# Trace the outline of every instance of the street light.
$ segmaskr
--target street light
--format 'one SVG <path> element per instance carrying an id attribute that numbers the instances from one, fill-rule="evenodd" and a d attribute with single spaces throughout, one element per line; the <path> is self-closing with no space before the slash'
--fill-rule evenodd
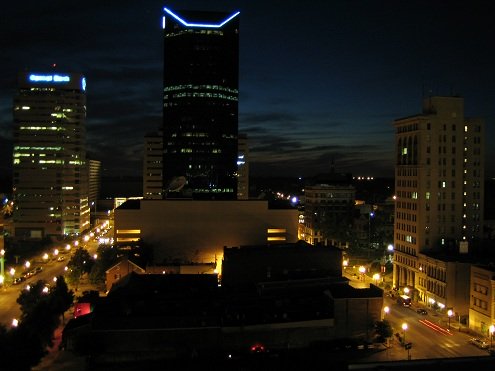
<path id="1" fill-rule="evenodd" d="M 448 328 L 450 331 L 450 320 L 453 314 L 453 313 L 452 309 L 449 309 L 447 313 L 448 317 Z"/>
<path id="2" fill-rule="evenodd" d="M 408 328 L 408 327 L 407 323 L 403 323 L 402 325 L 403 333 L 403 342 L 405 345 L 406 341 L 406 331 Z"/>
<path id="3" fill-rule="evenodd" d="M 5 257 L 4 259 L 5 254 L 5 250 L 3 249 L 1 249 L 0 252 L 0 283 L 3 284 L 5 278 L 4 275 L 4 267 Z"/>
<path id="4" fill-rule="evenodd" d="M 362 278 L 361 278 L 364 282 L 364 273 L 366 272 L 366 268 L 364 266 L 360 266 L 358 269 L 360 273 Z"/>
<path id="5" fill-rule="evenodd" d="M 492 349 L 493 345 L 493 335 L 495 331 L 495 327 L 494 325 L 490 325 L 489 327 L 490 339 L 490 349 Z"/>
<path id="6" fill-rule="evenodd" d="M 390 311 L 390 308 L 387 306 L 386 305 L 383 309 L 384 313 L 384 320 L 386 316 L 386 314 L 387 316 Z"/>
<path id="7" fill-rule="evenodd" d="M 379 273 L 375 273 L 374 275 L 373 273 L 373 278 L 375 282 L 375 285 L 378 285 L 378 281 L 380 280 L 380 275 Z"/>
<path id="8" fill-rule="evenodd" d="M 371 248 L 371 220 L 374 216 L 374 212 L 372 210 L 369 214 L 369 221 L 368 238 L 368 248 Z"/>

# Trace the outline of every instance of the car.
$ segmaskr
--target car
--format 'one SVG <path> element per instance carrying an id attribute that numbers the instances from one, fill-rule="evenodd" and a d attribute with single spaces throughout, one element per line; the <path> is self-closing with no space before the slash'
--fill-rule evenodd
<path id="1" fill-rule="evenodd" d="M 427 310 L 423 309 L 424 308 L 420 308 L 415 311 L 419 314 L 426 315 L 428 314 Z"/>
<path id="2" fill-rule="evenodd" d="M 469 341 L 469 343 L 474 345 L 481 349 L 488 349 L 489 347 L 489 343 L 479 338 L 471 338 Z"/>
<path id="3" fill-rule="evenodd" d="M 16 285 L 21 283 L 26 280 L 26 278 L 22 276 L 21 277 L 15 278 L 13 281 L 13 285 Z"/>
<path id="4" fill-rule="evenodd" d="M 61 256 L 60 255 L 57 259 L 58 262 L 64 261 L 65 259 L 65 257 Z"/>

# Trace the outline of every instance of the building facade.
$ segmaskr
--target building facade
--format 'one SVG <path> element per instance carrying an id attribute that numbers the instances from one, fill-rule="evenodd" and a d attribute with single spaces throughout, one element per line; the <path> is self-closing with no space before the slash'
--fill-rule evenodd
<path id="1" fill-rule="evenodd" d="M 96 203 L 100 197 L 101 189 L 101 161 L 88 158 L 87 157 L 88 171 L 88 188 L 89 204 L 93 212 L 96 211 Z"/>
<path id="2" fill-rule="evenodd" d="M 178 14 L 164 7 L 163 26 L 164 34 L 163 131 L 163 198 L 190 197 L 197 199 L 228 199 L 233 200 L 237 198 L 238 116 L 239 12 L 230 14 L 226 13 L 182 11 Z"/>
<path id="3" fill-rule="evenodd" d="M 314 184 L 316 185 L 305 186 L 304 191 L 305 196 L 304 217 L 301 221 L 300 226 L 300 238 L 310 244 L 327 243 L 338 245 L 340 236 L 335 235 L 331 236 L 331 226 L 336 226 L 341 221 L 348 220 L 352 225 L 352 219 L 355 201 L 355 187 L 348 185 Z"/>
<path id="4" fill-rule="evenodd" d="M 490 332 L 490 327 L 495 325 L 495 267 L 493 263 L 490 265 L 483 265 L 477 264 L 471 266 L 470 274 L 471 274 L 470 280 L 471 284 L 469 316 L 469 328 L 474 331 L 488 338 L 494 334 Z"/>
<path id="5" fill-rule="evenodd" d="M 163 184 L 162 180 L 163 172 L 162 166 L 163 148 L 163 137 L 161 131 L 157 133 L 151 133 L 145 136 L 145 143 L 143 167 L 143 197 L 146 199 L 161 199 L 162 197 Z"/>
<path id="6" fill-rule="evenodd" d="M 484 181 L 484 122 L 479 119 L 469 119 L 464 116 L 464 100 L 460 97 L 436 97 L 425 98 L 423 104 L 423 112 L 417 115 L 395 120 L 396 170 L 395 168 L 396 192 L 394 237 L 394 286 L 398 288 L 405 287 L 413 288 L 417 293 L 417 299 L 429 303 L 432 299 L 441 307 L 448 308 L 452 299 L 448 297 L 449 285 L 454 283 L 446 281 L 449 275 L 447 267 L 441 260 L 432 258 L 429 252 L 442 253 L 467 253 L 470 246 L 475 246 L 482 238 Z"/>
<path id="7" fill-rule="evenodd" d="M 239 246 L 286 243 L 293 243 L 297 241 L 297 233 L 298 213 L 297 209 L 270 209 L 266 200 L 232 201 L 222 200 L 129 200 L 114 210 L 114 239 L 118 245 L 135 244 L 141 241 L 152 245 L 155 265 L 176 260 L 187 262 L 221 262 L 224 246 Z"/>
<path id="8" fill-rule="evenodd" d="M 18 88 L 14 103 L 13 192 L 15 204 L 14 219 L 15 237 L 28 239 L 59 238 L 68 235 L 77 235 L 90 227 L 90 216 L 88 190 L 88 168 L 86 162 L 86 81 L 83 75 L 76 73 L 60 73 L 54 71 L 45 73 L 20 73 L 18 79 Z"/>
<path id="9" fill-rule="evenodd" d="M 241 200 L 245 200 L 249 199 L 249 149 L 247 135 L 245 134 L 239 134 L 238 139 L 238 146 L 237 175 L 238 179 L 237 188 L 237 199 Z"/>

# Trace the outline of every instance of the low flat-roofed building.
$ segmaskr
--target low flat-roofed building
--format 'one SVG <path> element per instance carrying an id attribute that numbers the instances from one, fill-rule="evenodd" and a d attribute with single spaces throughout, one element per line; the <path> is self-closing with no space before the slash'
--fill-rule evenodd
<path id="1" fill-rule="evenodd" d="M 336 247 L 319 245 L 315 246 L 301 240 L 295 243 L 270 246 L 249 246 L 224 248 L 222 267 L 222 286 L 236 286 L 264 282 L 300 279 L 309 279 L 331 277 L 337 277 L 342 278 L 342 250 Z"/>
<path id="2" fill-rule="evenodd" d="M 495 264 L 479 265 L 472 265 L 470 278 L 471 284 L 469 315 L 469 328 L 479 334 L 488 338 L 490 338 L 490 326 L 495 324 Z"/>
<path id="3" fill-rule="evenodd" d="M 374 321 L 380 320 L 383 301 L 383 291 L 372 284 L 370 288 L 358 289 L 330 278 L 313 280 L 293 280 L 265 283 L 249 290 L 229 289 L 217 286 L 217 276 L 206 274 L 195 275 L 169 274 L 138 274 L 132 272 L 114 285 L 108 294 L 94 309 L 89 326 L 84 326 L 80 331 L 90 342 L 89 355 L 95 366 L 104 367 L 106 363 L 113 365 L 128 362 L 161 360 L 179 358 L 188 358 L 195 354 L 201 357 L 234 352 L 247 352 L 255 344 L 262 344 L 268 349 L 279 350 L 309 347 L 313 344 L 346 337 L 372 342 Z M 74 328 L 64 341 L 68 344 L 77 344 L 78 332 Z"/>
<path id="4" fill-rule="evenodd" d="M 428 251 L 423 253 L 418 254 L 418 274 L 416 274 L 416 280 L 415 287 L 411 294 L 413 301 L 417 301 L 422 302 L 431 308 L 439 311 L 445 315 L 451 309 L 456 319 L 460 322 L 466 322 L 469 314 L 470 278 L 470 268 L 472 264 L 477 262 L 479 258 L 475 254 L 467 253 L 461 253 L 454 251 L 446 252 L 432 251 Z M 412 285 L 408 288 L 412 290 Z"/>
<path id="5" fill-rule="evenodd" d="M 122 245 L 136 243 L 141 240 L 154 246 L 154 264 L 173 259 L 179 259 L 183 261 L 206 262 L 222 261 L 224 246 L 263 245 L 281 243 L 293 243 L 297 241 L 298 211 L 294 208 L 270 208 L 268 202 L 264 200 L 200 201 L 180 199 L 160 200 L 137 200 L 127 201 L 116 209 L 114 215 L 114 237 L 117 244 Z"/>

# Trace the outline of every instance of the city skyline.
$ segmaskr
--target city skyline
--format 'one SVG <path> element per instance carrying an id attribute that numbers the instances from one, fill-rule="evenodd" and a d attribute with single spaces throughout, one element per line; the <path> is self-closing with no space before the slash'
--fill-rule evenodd
<path id="1" fill-rule="evenodd" d="M 49 70 L 54 63 L 58 71 L 76 71 L 88 76 L 88 152 L 102 161 L 103 175 L 141 175 L 145 133 L 157 130 L 161 125 L 163 57 L 161 18 L 165 6 L 175 10 L 240 11 L 240 54 L 239 131 L 248 134 L 251 162 L 252 175 L 275 175 L 308 176 L 329 171 L 333 162 L 337 171 L 359 175 L 394 176 L 394 119 L 421 113 L 423 95 L 445 95 L 458 94 L 465 99 L 466 116 L 481 117 L 486 121 L 486 138 L 494 136 L 495 84 L 492 69 L 494 57 L 491 45 L 495 32 L 489 17 L 489 3 L 480 1 L 457 7 L 423 1 L 400 3 L 388 1 L 343 1 L 314 3 L 301 8 L 298 2 L 284 2 L 282 7 L 272 3 L 261 6 L 245 1 L 216 1 L 214 6 L 200 1 L 150 1 L 139 2 L 126 1 L 115 4 L 89 1 L 82 4 L 67 4 L 57 0 L 47 4 L 29 1 L 6 5 L 6 17 L 0 26 L 2 33 L 11 36 L 1 41 L 5 57 L 0 70 L 0 170 L 10 169 L 12 130 L 12 100 L 17 73 L 25 69 L 32 71 Z M 495 165 L 488 160 L 494 156 L 494 149 L 486 145 L 486 177 L 495 177 Z"/>

